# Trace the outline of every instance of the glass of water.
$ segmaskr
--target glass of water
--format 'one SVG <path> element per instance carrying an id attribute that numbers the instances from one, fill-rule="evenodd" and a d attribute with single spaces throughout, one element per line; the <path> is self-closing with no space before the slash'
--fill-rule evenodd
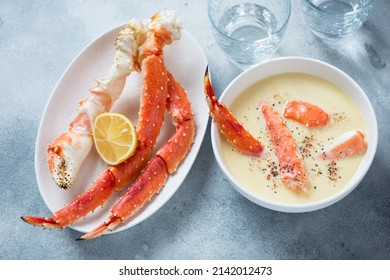
<path id="1" fill-rule="evenodd" d="M 373 5 L 374 0 L 301 0 L 306 20 L 314 34 L 322 38 L 336 39 L 344 37 L 352 34 L 361 27 L 361 26 L 367 19 L 370 11 Z"/>
<path id="2" fill-rule="evenodd" d="M 274 52 L 284 35 L 291 13 L 291 5 L 290 0 L 209 0 L 208 12 L 214 36 L 219 45 L 229 59 L 240 68 L 242 68 L 259 63 L 267 56 Z"/>

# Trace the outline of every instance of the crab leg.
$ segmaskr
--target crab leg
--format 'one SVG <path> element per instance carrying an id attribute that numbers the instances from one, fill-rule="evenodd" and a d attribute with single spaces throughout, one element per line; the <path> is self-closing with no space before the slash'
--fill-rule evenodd
<path id="1" fill-rule="evenodd" d="M 194 140 L 195 127 L 194 120 L 194 114 L 191 108 L 191 103 L 185 91 L 180 84 L 176 81 L 172 75 L 168 71 L 168 91 L 167 108 L 174 121 L 176 124 L 176 133 L 161 147 L 157 153 L 165 162 L 169 173 L 174 173 L 177 167 L 187 154 Z"/>
<path id="2" fill-rule="evenodd" d="M 25 216 L 21 217 L 23 221 L 24 221 L 35 226 L 39 226 L 50 229 L 57 228 L 62 228 L 87 215 L 91 210 L 96 208 L 111 196 L 115 185 L 115 179 L 110 170 L 107 170 L 102 173 L 94 184 L 90 188 L 64 207 L 53 214 L 53 217 L 47 217 Z"/>
<path id="3" fill-rule="evenodd" d="M 132 216 L 162 188 L 166 181 L 169 173 L 174 173 L 178 165 L 187 154 L 193 142 L 195 131 L 195 126 L 192 111 L 190 107 L 190 102 L 187 97 L 183 88 L 173 80 L 173 76 L 169 75 L 169 86 L 168 84 L 170 94 L 167 103 L 167 107 L 176 124 L 176 131 L 169 141 L 162 146 L 156 154 L 149 162 L 140 175 L 127 192 L 111 210 L 111 215 L 100 225 L 89 233 L 84 235 L 80 239 L 85 240 L 95 238 L 100 236 L 106 232 L 112 230 L 121 223 L 123 223 Z"/>
<path id="4" fill-rule="evenodd" d="M 48 161 L 50 174 L 57 185 L 64 189 L 68 189 L 72 184 L 82 163 L 90 151 L 93 144 L 92 133 L 92 127 L 95 117 L 100 113 L 108 111 L 121 94 L 124 87 L 127 76 L 133 71 L 139 69 L 137 60 L 139 43 L 143 41 L 142 36 L 146 22 L 132 20 L 124 29 L 119 32 L 116 41 L 116 52 L 109 79 L 97 79 L 97 86 L 89 90 L 89 97 L 80 102 L 76 117 L 70 124 L 68 130 L 55 139 L 48 147 Z"/>
<path id="5" fill-rule="evenodd" d="M 262 154 L 263 148 L 262 144 L 249 133 L 237 120 L 227 108 L 225 105 L 220 103 L 217 98 L 211 85 L 209 77 L 208 68 L 207 66 L 204 78 L 204 86 L 206 95 L 206 99 L 210 110 L 210 114 L 212 117 L 220 132 L 226 137 L 227 141 L 231 143 L 239 152 L 245 155 L 252 156 L 259 156 Z"/>
<path id="6" fill-rule="evenodd" d="M 165 12 L 154 15 L 152 23 L 148 31 L 147 38 L 141 51 L 142 57 L 141 66 L 142 64 L 141 75 L 144 80 L 144 85 L 142 89 L 138 126 L 139 145 L 135 154 L 124 162 L 116 166 L 112 166 L 102 173 L 92 186 L 62 209 L 56 212 L 52 218 L 46 218 L 31 216 L 27 216 L 21 217 L 25 222 L 46 228 L 63 228 L 75 222 L 105 202 L 110 196 L 114 189 L 121 190 L 125 184 L 131 181 L 142 169 L 149 159 L 152 150 L 162 125 L 164 118 L 165 106 L 167 97 L 168 79 L 162 55 L 162 49 L 165 44 L 171 43 L 174 39 L 178 39 L 180 27 L 176 22 L 175 14 L 169 12 Z M 113 179 L 107 180 L 108 173 Z M 105 191 L 99 192 L 98 190 L 103 188 Z M 85 197 L 90 198 L 89 203 Z M 150 110 L 147 106 L 153 106 Z M 169 21 L 171 26 L 167 25 Z"/>
<path id="7" fill-rule="evenodd" d="M 142 153 L 141 159 L 135 161 L 131 158 L 119 165 L 109 168 L 117 180 L 116 185 L 116 189 L 121 190 L 126 183 L 133 179 L 144 166 L 149 158 L 164 121 L 164 116 L 168 91 L 168 77 L 163 56 L 163 47 L 180 38 L 180 31 L 181 27 L 177 22 L 176 15 L 172 12 L 165 11 L 157 14 L 152 17 L 152 21 L 148 28 L 145 41 L 140 48 L 139 59 L 141 66 L 141 75 L 143 84 L 138 124 L 139 149 Z"/>
<path id="8" fill-rule="evenodd" d="M 264 116 L 268 130 L 270 134 L 272 142 L 275 148 L 279 163 L 280 172 L 283 183 L 288 187 L 294 189 L 298 188 L 306 191 L 306 186 L 307 176 L 302 161 L 299 157 L 297 151 L 297 146 L 292 136 L 285 123 L 281 118 L 268 103 L 264 102 L 260 104 L 260 109 Z"/>

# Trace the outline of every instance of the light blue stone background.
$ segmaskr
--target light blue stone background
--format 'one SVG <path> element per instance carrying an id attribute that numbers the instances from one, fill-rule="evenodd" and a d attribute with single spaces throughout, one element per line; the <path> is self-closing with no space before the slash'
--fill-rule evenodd
<path id="1" fill-rule="evenodd" d="M 134 17 L 146 18 L 163 9 L 176 10 L 186 28 L 200 44 L 208 59 L 217 95 L 241 72 L 226 60 L 212 38 L 207 13 L 207 1 L 174 0 L 156 1 L 125 0 L 121 1 L 40 1 L 0 0 L 0 98 L 0 259 L 390 259 L 390 127 L 389 123 L 390 113 L 390 27 L 389 23 L 390 1 L 378 0 L 366 24 L 353 37 L 333 43 L 319 40 L 308 30 L 298 1 L 294 0 L 291 20 L 284 40 L 273 57 L 288 56 L 301 56 L 319 59 L 339 67 L 357 81 L 369 97 L 377 114 L 379 129 L 379 146 L 372 167 L 357 189 L 339 203 L 325 209 L 305 214 L 285 214 L 265 209 L 250 202 L 234 190 L 220 170 L 213 155 L 208 127 L 202 147 L 191 171 L 179 190 L 164 207 L 147 220 L 128 230 L 87 242 L 75 241 L 81 234 L 70 229 L 45 231 L 22 222 L 20 215 L 51 215 L 39 193 L 34 171 L 34 149 L 40 119 L 52 90 L 63 72 L 77 54 L 90 42 L 103 33 Z"/>

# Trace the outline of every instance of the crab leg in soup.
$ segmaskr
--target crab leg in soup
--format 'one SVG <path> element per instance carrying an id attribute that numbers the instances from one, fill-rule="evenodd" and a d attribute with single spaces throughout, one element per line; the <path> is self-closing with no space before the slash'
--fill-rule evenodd
<path id="1" fill-rule="evenodd" d="M 346 132 L 332 141 L 324 148 L 322 153 L 320 154 L 320 158 L 327 159 L 340 159 L 356 155 L 366 150 L 367 146 L 364 137 L 363 133 L 357 130 L 355 130 Z"/>
<path id="2" fill-rule="evenodd" d="M 241 154 L 254 157 L 260 157 L 263 151 L 263 146 L 256 138 L 252 136 L 250 132 L 244 128 L 244 127 L 233 115 L 225 105 L 219 102 L 216 96 L 210 81 L 208 67 L 207 67 L 205 72 L 204 79 L 204 89 L 207 103 L 209 107 L 210 114 L 219 130 L 226 138 Z"/>
<path id="3" fill-rule="evenodd" d="M 283 116 L 288 119 L 291 119 L 295 121 L 305 125 L 307 127 L 317 127 L 326 125 L 328 123 L 329 117 L 327 113 L 317 106 L 307 102 L 299 101 L 294 100 L 287 103 L 286 107 L 285 105 Z"/>
<path id="4" fill-rule="evenodd" d="M 297 145 L 293 137 L 287 127 L 285 123 L 275 110 L 273 109 L 271 105 L 263 101 L 260 105 L 261 112 L 262 112 L 266 122 L 266 125 L 270 134 L 278 159 L 281 178 L 284 184 L 288 187 L 294 189 L 299 189 L 307 191 L 306 185 L 307 177 L 302 160 L 298 155 L 297 150 Z"/>

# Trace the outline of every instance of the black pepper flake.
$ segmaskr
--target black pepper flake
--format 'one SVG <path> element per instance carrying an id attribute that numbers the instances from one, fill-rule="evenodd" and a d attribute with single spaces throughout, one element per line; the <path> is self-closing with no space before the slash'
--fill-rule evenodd
<path id="1" fill-rule="evenodd" d="M 331 162 L 327 164 L 327 176 L 330 181 L 335 182 L 339 179 L 341 179 L 341 176 L 339 174 L 339 167 L 337 165 L 336 161 L 331 161 Z"/>

